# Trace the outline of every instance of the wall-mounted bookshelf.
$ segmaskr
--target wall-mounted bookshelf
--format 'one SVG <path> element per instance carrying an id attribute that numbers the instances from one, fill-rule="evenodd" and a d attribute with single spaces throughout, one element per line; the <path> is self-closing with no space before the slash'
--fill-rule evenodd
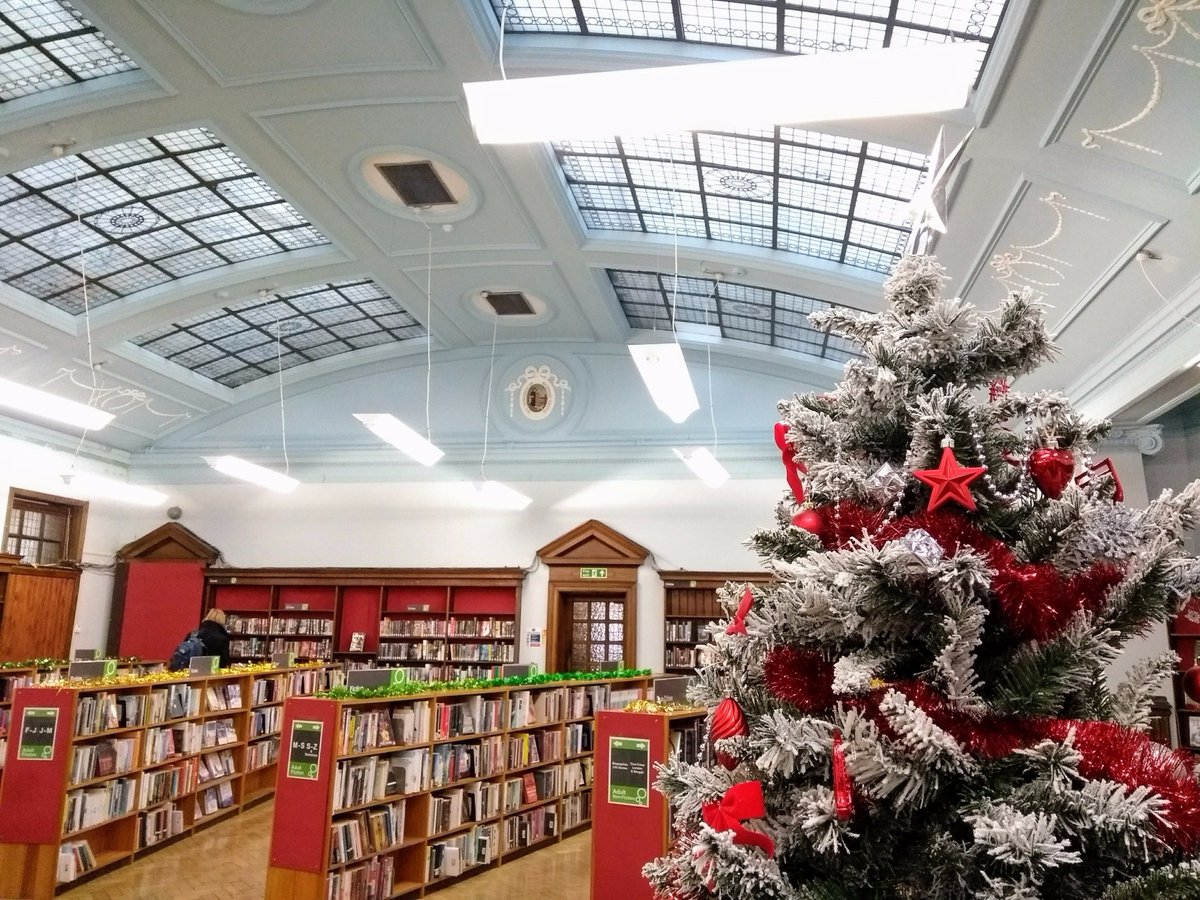
<path id="1" fill-rule="evenodd" d="M 262 660 L 277 652 L 292 651 L 299 659 L 338 660 L 348 669 L 378 665 L 405 669 L 410 679 L 424 681 L 487 676 L 495 665 L 515 661 L 522 569 L 223 569 L 206 575 L 206 609 L 215 606 L 227 611 L 232 659 L 246 661 Z"/>
<path id="2" fill-rule="evenodd" d="M 770 580 L 770 575 L 762 572 L 723 572 L 678 570 L 659 572 L 664 584 L 664 672 L 681 674 L 692 671 L 700 665 L 698 648 L 709 642 L 708 625 L 727 616 L 717 600 L 717 590 L 730 581 L 740 586 L 746 583 L 763 584 Z"/>
<path id="3" fill-rule="evenodd" d="M 343 896 L 416 897 L 561 839 L 565 834 L 591 824 L 595 712 L 644 697 L 649 679 L 615 679 L 414 695 L 387 700 L 344 700 L 300 698 L 285 705 L 285 758 L 298 760 L 279 774 L 266 900 L 319 900 Z"/>

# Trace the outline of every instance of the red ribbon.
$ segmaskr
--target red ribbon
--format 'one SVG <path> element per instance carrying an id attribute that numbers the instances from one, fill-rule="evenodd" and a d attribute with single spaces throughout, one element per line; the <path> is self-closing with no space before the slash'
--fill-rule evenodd
<path id="1" fill-rule="evenodd" d="M 734 618 L 726 630 L 725 634 L 729 635 L 734 634 L 747 634 L 747 630 L 745 624 L 745 617 L 748 613 L 753 601 L 753 595 L 750 586 L 746 585 L 745 589 Z"/>
<path id="2" fill-rule="evenodd" d="M 763 850 L 769 858 L 774 856 L 774 842 L 768 835 L 746 828 L 741 824 L 745 819 L 762 818 L 766 813 L 761 781 L 749 781 L 736 784 L 727 790 L 719 802 L 703 804 L 702 819 L 717 832 L 733 831 L 733 843 L 756 846 Z"/>
<path id="3" fill-rule="evenodd" d="M 805 492 L 800 477 L 801 472 L 807 473 L 807 467 L 802 463 L 797 463 L 794 458 L 795 453 L 787 441 L 788 424 L 784 422 L 777 422 L 774 427 L 774 437 L 776 445 L 780 449 L 788 483 L 798 504 L 803 504 L 805 497 Z"/>

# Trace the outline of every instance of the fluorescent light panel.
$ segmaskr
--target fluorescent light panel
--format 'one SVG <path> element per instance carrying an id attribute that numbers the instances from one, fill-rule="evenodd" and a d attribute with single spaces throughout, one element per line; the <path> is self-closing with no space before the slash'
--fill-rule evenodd
<path id="1" fill-rule="evenodd" d="M 464 83 L 472 123 L 480 143 L 521 143 L 560 139 L 590 139 L 698 130 L 735 130 L 769 126 L 916 114 L 964 107 L 975 76 L 977 46 L 968 43 L 946 44 L 826 53 L 570 75 Z"/>
<path id="2" fill-rule="evenodd" d="M 69 487 L 91 497 L 100 497 L 145 506 L 159 506 L 168 499 L 168 495 L 151 488 L 127 483 L 80 471 L 64 478 Z"/>
<path id="3" fill-rule="evenodd" d="M 256 484 L 277 492 L 286 493 L 295 489 L 299 483 L 296 479 L 230 455 L 217 457 L 205 457 L 206 462 L 214 469 L 227 475 Z"/>
<path id="4" fill-rule="evenodd" d="M 443 457 L 444 453 L 423 436 L 391 414 L 361 414 L 357 413 L 353 416 L 380 438 L 397 448 L 416 461 L 426 466 L 431 466 Z"/>
<path id="5" fill-rule="evenodd" d="M 493 480 L 473 482 L 474 489 L 487 504 L 492 506 L 522 510 L 529 506 L 533 502 L 531 498 L 508 486 Z"/>
<path id="6" fill-rule="evenodd" d="M 83 403 L 68 399 L 52 393 L 0 378 L 0 406 L 40 418 L 89 430 L 99 430 L 111 422 L 114 415 Z"/>
<path id="7" fill-rule="evenodd" d="M 629 349 L 639 372 L 656 406 L 676 423 L 681 423 L 700 407 L 679 343 L 673 341 L 661 343 L 638 343 L 629 345 Z"/>
<path id="8" fill-rule="evenodd" d="M 705 447 L 681 449 L 673 448 L 675 455 L 687 465 L 689 469 L 707 485 L 712 488 L 717 488 L 723 485 L 730 477 L 728 472 L 709 450 Z"/>

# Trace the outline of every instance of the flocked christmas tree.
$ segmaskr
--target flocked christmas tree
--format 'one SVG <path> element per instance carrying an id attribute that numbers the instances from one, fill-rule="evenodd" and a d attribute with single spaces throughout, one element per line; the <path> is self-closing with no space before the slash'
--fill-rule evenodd
<path id="1" fill-rule="evenodd" d="M 1138 509 L 1123 505 L 1117 472 L 1091 456 L 1108 424 L 1085 420 L 1058 393 L 1019 394 L 1008 382 L 1052 356 L 1039 304 L 1015 294 L 988 316 L 957 299 L 942 298 L 943 272 L 928 256 L 904 256 L 884 286 L 888 307 L 882 314 L 822 313 L 813 318 L 862 347 L 835 391 L 783 401 L 777 433 L 791 489 L 777 511 L 777 527 L 755 534 L 750 542 L 776 578 L 773 584 L 724 597 L 729 614 L 692 696 L 707 707 L 717 762 L 711 768 L 674 762 L 662 769 L 659 784 L 674 804 L 679 840 L 670 854 L 645 867 L 660 895 L 672 898 L 1101 898 L 1200 897 L 1200 791 L 1190 754 L 1153 743 L 1147 735 L 1149 698 L 1176 663 L 1174 655 L 1137 662 L 1122 685 L 1110 690 L 1104 673 L 1126 642 L 1173 615 L 1181 601 L 1200 593 L 1200 561 L 1186 553 L 1179 536 L 1200 518 L 1200 481 Z"/>

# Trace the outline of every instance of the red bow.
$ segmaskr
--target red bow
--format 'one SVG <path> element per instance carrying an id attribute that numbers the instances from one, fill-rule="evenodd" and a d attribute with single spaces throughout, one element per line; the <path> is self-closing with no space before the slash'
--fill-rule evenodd
<path id="1" fill-rule="evenodd" d="M 726 630 L 726 635 L 735 634 L 747 634 L 747 630 L 745 624 L 745 617 L 748 613 L 753 601 L 753 595 L 750 586 L 747 584 L 737 610 L 734 618 Z"/>
<path id="2" fill-rule="evenodd" d="M 807 469 L 804 464 L 795 462 L 795 453 L 787 441 L 788 424 L 784 422 L 777 422 L 774 427 L 774 437 L 776 445 L 780 449 L 788 483 L 798 504 L 803 504 L 805 497 L 805 492 L 800 477 L 800 472 L 807 473 Z"/>
<path id="3" fill-rule="evenodd" d="M 703 804 L 702 813 L 703 821 L 716 831 L 733 831 L 733 843 L 756 846 L 763 850 L 769 858 L 774 856 L 774 842 L 770 837 L 760 832 L 745 828 L 741 823 L 745 820 L 766 816 L 761 781 L 749 781 L 736 784 L 729 788 L 719 802 Z"/>

